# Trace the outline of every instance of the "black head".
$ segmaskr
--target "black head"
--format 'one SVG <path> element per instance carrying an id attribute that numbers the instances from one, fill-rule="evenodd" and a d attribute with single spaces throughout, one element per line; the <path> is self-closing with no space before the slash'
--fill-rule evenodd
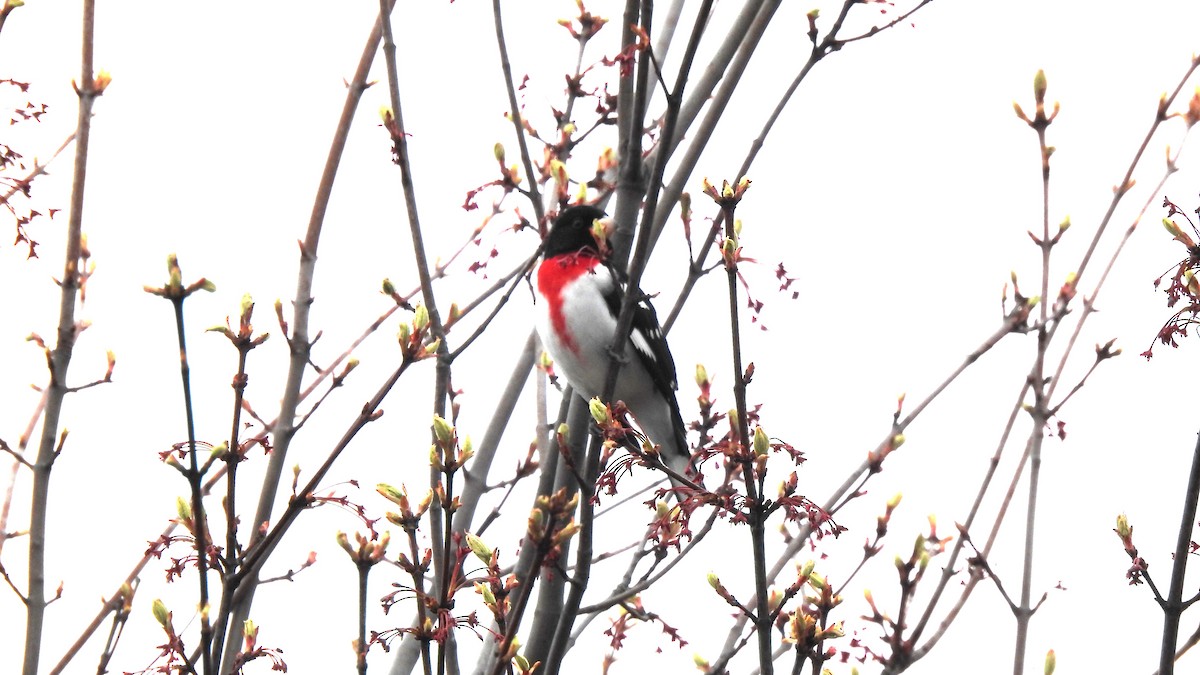
<path id="1" fill-rule="evenodd" d="M 567 208 L 560 212 L 546 239 L 544 256 L 548 258 L 562 254 L 575 253 L 585 249 L 597 250 L 597 245 L 591 231 L 594 220 L 605 218 L 605 213 L 599 208 L 589 205 L 575 205 Z"/>

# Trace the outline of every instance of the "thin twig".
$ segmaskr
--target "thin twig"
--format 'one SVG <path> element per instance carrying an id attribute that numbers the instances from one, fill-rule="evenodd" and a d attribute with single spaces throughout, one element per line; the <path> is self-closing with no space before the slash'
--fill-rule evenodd
<path id="1" fill-rule="evenodd" d="M 93 103 L 103 91 L 103 83 L 96 82 L 93 71 L 95 0 L 83 0 L 83 10 L 80 78 L 76 86 L 79 102 L 76 136 L 77 140 L 66 238 L 64 271 L 60 281 L 61 292 L 56 346 L 52 355 L 43 426 L 33 471 L 29 536 L 27 608 L 23 666 L 23 675 L 36 675 L 40 659 L 46 606 L 45 587 L 45 558 L 49 501 L 50 474 L 56 455 L 56 444 L 63 402 L 68 386 L 66 380 L 76 337 L 75 309 L 80 282 L 78 267 L 82 248 L 82 220 Z"/>

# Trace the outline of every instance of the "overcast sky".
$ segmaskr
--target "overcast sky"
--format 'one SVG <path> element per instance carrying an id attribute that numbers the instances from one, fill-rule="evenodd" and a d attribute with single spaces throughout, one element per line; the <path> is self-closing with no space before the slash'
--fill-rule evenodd
<path id="1" fill-rule="evenodd" d="M 1043 67 L 1062 112 L 1050 129 L 1053 157 L 1051 220 L 1074 223 L 1053 261 L 1052 288 L 1076 265 L 1166 90 L 1175 86 L 1195 51 L 1200 5 L 1181 2 L 1027 2 L 931 4 L 904 26 L 846 48 L 819 64 L 785 113 L 751 175 L 753 186 L 740 210 L 752 289 L 767 305 L 747 345 L 765 429 L 808 453 L 800 487 L 820 502 L 888 431 L 898 395 L 915 405 L 1000 324 L 1000 292 L 1015 270 L 1027 295 L 1039 285 L 1040 259 L 1025 232 L 1042 227 L 1036 137 L 1011 111 L 1014 99 L 1031 111 L 1033 74 Z M 256 325 L 274 336 L 251 360 L 250 401 L 266 417 L 277 407 L 286 353 L 270 304 L 294 297 L 297 251 L 345 89 L 377 9 L 369 2 L 160 3 L 99 3 L 95 62 L 114 76 L 96 107 L 84 224 L 97 266 L 83 314 L 92 324 L 77 347 L 69 379 L 79 384 L 103 373 L 105 349 L 117 353 L 116 382 L 70 397 L 64 420 L 72 435 L 53 476 L 49 580 L 66 582 L 65 598 L 50 608 L 43 664 L 52 664 L 168 520 L 185 485 L 156 455 L 185 437 L 169 304 L 140 290 L 164 281 L 166 254 L 178 251 L 186 279 L 209 276 L 219 291 L 189 301 L 188 321 L 200 437 L 215 442 L 226 435 L 234 352 L 204 328 L 221 322 L 247 291 L 259 301 Z M 1112 530 L 1117 513 L 1128 512 L 1149 568 L 1165 583 L 1196 421 L 1188 392 L 1198 345 L 1139 359 L 1169 312 L 1151 281 L 1184 255 L 1162 230 L 1157 197 L 1107 283 L 1059 392 L 1065 393 L 1091 363 L 1092 345 L 1115 337 L 1126 354 L 1105 364 L 1062 413 L 1068 438 L 1046 443 L 1034 592 L 1051 594 L 1032 624 L 1030 673 L 1053 647 L 1062 672 L 1152 672 L 1162 620 L 1147 590 L 1124 585 L 1128 560 Z M 466 191 L 496 177 L 492 146 L 500 140 L 516 155 L 497 58 L 489 3 L 403 2 L 395 17 L 403 96 L 423 221 L 433 256 L 453 252 L 483 217 L 459 208 Z M 965 515 L 1034 352 L 1034 338 L 1014 336 L 983 359 L 908 434 L 908 443 L 841 519 L 851 532 L 817 551 L 830 578 L 848 573 L 886 498 L 906 494 L 876 574 L 863 582 L 894 609 L 893 555 L 906 553 L 930 512 L 947 535 Z M 327 363 L 386 308 L 378 283 L 387 276 L 405 290 L 416 285 L 396 170 L 376 114 L 388 94 L 378 85 L 365 95 L 329 211 L 316 280 L 313 328 L 325 331 L 315 358 Z M 305 515 L 266 573 L 284 571 L 317 549 L 320 563 L 292 584 L 273 584 L 258 594 L 260 642 L 283 647 L 292 673 L 318 673 L 351 667 L 353 569 L 334 544 L 334 532 L 356 527 L 351 516 L 328 509 Z M 31 261 L 0 232 L 0 437 L 14 445 L 39 397 L 28 385 L 45 383 L 44 359 L 25 336 L 54 334 L 64 214 L 30 227 L 42 257 Z M 76 7 L 31 0 L 13 13 L 0 36 L 0 76 L 33 83 L 28 98 L 50 104 L 50 115 L 3 139 L 30 157 L 49 155 L 74 127 L 79 21 Z M 692 644 L 653 654 L 657 631 L 644 627 L 615 669 L 687 672 L 694 652 L 715 659 L 730 611 L 704 584 L 704 572 L 715 570 L 736 592 L 749 593 L 749 553 L 724 556 L 747 539 L 737 528 L 644 600 L 681 628 Z M 761 123 L 806 56 L 804 5 L 785 2 L 690 187 L 698 196 L 701 177 L 732 179 Z M 328 481 L 358 479 L 366 489 L 352 496 L 382 512 L 369 485 L 422 483 L 431 368 L 404 381 Z M 573 1 L 506 4 L 511 55 L 534 126 L 548 131 L 576 45 L 554 19 L 574 15 Z M 944 643 L 913 672 L 1010 672 L 1013 620 L 992 586 L 982 585 Z M 531 327 L 530 294 L 518 291 L 496 330 L 456 366 L 464 430 L 479 439 L 511 360 Z M 672 335 L 685 413 L 694 409 L 693 365 L 702 362 L 728 387 L 723 281 L 703 281 Z M 395 362 L 393 319 L 358 354 L 364 366 L 293 447 L 294 460 L 309 471 Z M 167 588 L 151 564 L 114 671 L 143 669 L 155 652 L 149 601 L 162 596 L 184 622 L 196 598 L 191 583 Z M 1162 173 L 1164 146 L 1179 147 L 1184 125 L 1176 119 L 1155 138 L 1084 282 L 1085 293 Z M 669 307 L 682 283 L 687 255 L 680 232 L 673 229 L 655 252 L 645 286 Z M 992 562 L 1008 588 L 1018 589 L 1022 509 L 1014 510 Z M 66 208 L 72 149 L 35 185 L 35 208 Z M 1185 208 L 1200 206 L 1200 184 L 1191 146 L 1164 192 Z M 469 260 L 498 245 L 497 273 L 537 247 L 535 236 L 490 233 Z M 524 397 L 497 471 L 509 471 L 533 435 L 531 391 Z M 467 301 L 492 281 L 466 273 L 463 265 L 443 289 L 442 303 Z M 858 584 L 848 592 L 842 618 L 874 640 Z M 22 631 L 0 631 L 0 670 L 14 669 Z M 9 529 L 25 528 L 28 476 L 21 473 Z M 796 278 L 797 300 L 774 291 L 773 269 L 781 261 Z M 2 562 L 21 584 L 25 550 L 18 539 L 5 547 Z M 614 52 L 619 33 L 606 26 L 585 63 Z M 3 593 L 0 618 L 10 628 L 23 623 L 23 606 Z M 640 529 L 645 515 L 630 510 L 599 526 Z M 621 3 L 596 1 L 591 11 L 618 20 Z M 601 620 L 578 649 L 602 649 Z M 579 155 L 572 174 L 589 175 L 595 156 Z M 373 595 L 387 593 L 391 570 L 378 570 Z M 1019 442 L 1005 454 L 1001 482 L 1010 477 Z M 99 646 L 93 642 L 74 667 L 89 669 Z M 407 620 L 374 612 L 372 628 Z M 383 672 L 389 657 L 374 650 L 371 671 Z M 720 3 L 717 27 L 741 5 Z M 515 540 L 496 535 L 506 556 L 515 555 Z M 865 27 L 880 9 L 856 8 Z M 6 106 L 24 103 L 12 90 L 1 90 Z"/>

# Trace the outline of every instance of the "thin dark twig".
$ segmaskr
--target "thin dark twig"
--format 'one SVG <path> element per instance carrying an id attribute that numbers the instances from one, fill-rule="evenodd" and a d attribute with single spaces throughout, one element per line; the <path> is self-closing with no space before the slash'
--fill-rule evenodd
<path id="1" fill-rule="evenodd" d="M 500 64 L 504 76 L 510 111 L 510 120 L 514 127 L 524 168 L 529 182 L 529 196 L 539 224 L 544 219 L 545 215 L 525 135 L 522 112 L 518 103 L 503 27 L 500 0 L 493 0 L 493 11 L 495 30 L 500 56 Z"/>
<path id="2" fill-rule="evenodd" d="M 186 296 L 180 295 L 172 298 L 180 357 L 180 370 L 187 435 L 189 468 L 185 473 L 189 486 L 192 523 L 191 532 L 195 540 L 196 560 L 199 589 L 199 606 L 204 609 L 209 606 L 208 571 L 209 563 L 209 533 L 207 525 L 207 517 L 203 502 L 202 479 L 195 436 L 194 412 L 190 384 L 190 369 L 187 356 L 183 304 Z M 202 667 L 205 673 L 213 672 L 212 655 L 213 627 L 207 611 L 200 611 L 201 629 L 200 656 Z"/>

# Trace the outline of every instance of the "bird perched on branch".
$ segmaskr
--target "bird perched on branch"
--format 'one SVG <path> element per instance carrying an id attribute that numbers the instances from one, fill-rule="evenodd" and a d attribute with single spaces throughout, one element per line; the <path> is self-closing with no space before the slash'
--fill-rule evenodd
<path id="1" fill-rule="evenodd" d="M 611 359 L 610 353 L 626 288 L 625 276 L 606 261 L 607 246 L 601 230 L 594 234 L 594 225 L 605 218 L 604 212 L 591 205 L 577 205 L 562 210 L 546 238 L 543 259 L 536 273 L 537 327 L 543 346 L 573 389 L 587 400 L 602 395 Z M 662 461 L 680 474 L 687 474 L 691 457 L 676 396 L 677 382 L 675 365 L 653 307 L 644 295 L 637 291 L 631 331 L 624 344 L 623 360 L 612 401 L 622 400 L 645 435 L 658 446 Z"/>

